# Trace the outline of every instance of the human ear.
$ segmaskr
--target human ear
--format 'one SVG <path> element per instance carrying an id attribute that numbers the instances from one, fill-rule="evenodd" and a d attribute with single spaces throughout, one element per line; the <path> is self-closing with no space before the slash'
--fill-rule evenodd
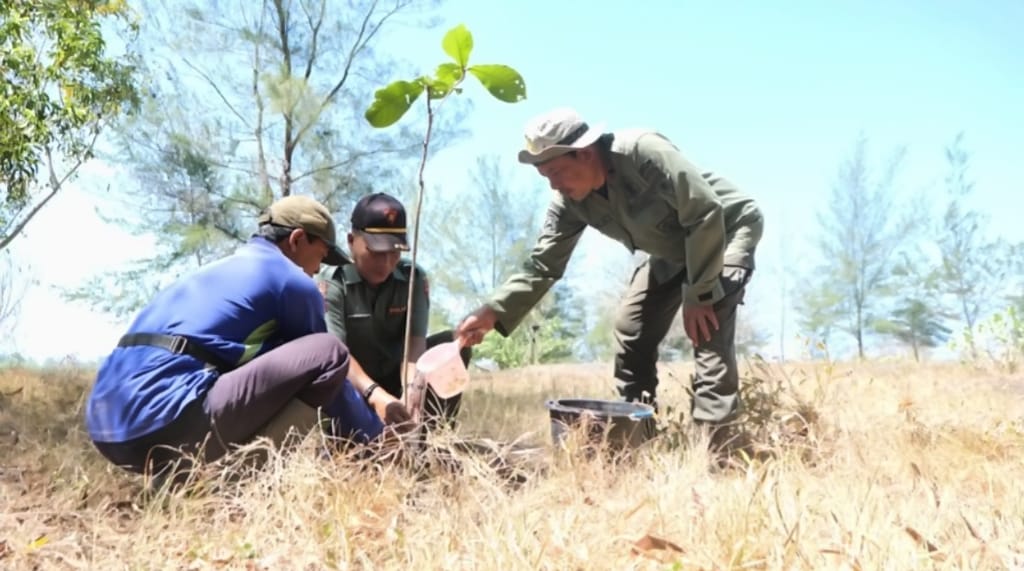
<path id="1" fill-rule="evenodd" d="M 596 149 L 592 146 L 581 149 L 577 152 L 578 158 L 580 161 L 586 164 L 592 164 L 596 162 L 598 155 Z"/>
<path id="2" fill-rule="evenodd" d="M 290 246 L 293 251 L 297 249 L 298 245 L 301 241 L 305 235 L 304 230 L 300 229 L 296 229 L 291 232 L 288 241 Z"/>

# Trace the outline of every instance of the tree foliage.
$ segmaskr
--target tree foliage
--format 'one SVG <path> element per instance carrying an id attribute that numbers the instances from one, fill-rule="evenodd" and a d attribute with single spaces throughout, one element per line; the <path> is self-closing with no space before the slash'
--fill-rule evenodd
<path id="1" fill-rule="evenodd" d="M 470 184 L 468 190 L 447 196 L 438 196 L 430 209 L 424 212 L 424 241 L 430 244 L 425 255 L 431 276 L 432 297 L 443 301 L 434 305 L 447 321 L 456 320 L 486 299 L 491 292 L 519 269 L 519 263 L 528 256 L 539 228 L 542 209 L 540 187 L 526 188 L 510 182 L 514 178 L 496 155 L 479 156 L 469 174 Z M 564 280 L 557 283 L 508 338 L 490 335 L 475 350 L 476 357 L 493 360 L 501 368 L 569 360 L 579 356 L 586 329 L 584 307 Z"/>
<path id="2" fill-rule="evenodd" d="M 543 297 L 539 303 L 524 319 L 518 328 L 507 337 L 490 335 L 476 348 L 474 354 L 480 358 L 493 360 L 500 368 L 513 368 L 537 364 L 577 361 L 581 347 L 585 324 L 583 308 L 566 281 L 560 281 Z"/>
<path id="3" fill-rule="evenodd" d="M 6 248 L 11 242 L 93 155 L 98 135 L 117 117 L 134 109 L 139 99 L 134 79 L 135 65 L 133 58 L 110 56 L 102 32 L 103 24 L 119 25 L 131 32 L 135 26 L 123 1 L 80 0 L 61 2 L 49 0 L 20 0 L 0 3 L 0 183 L 5 191 L 0 210 L 0 250 Z"/>
<path id="4" fill-rule="evenodd" d="M 526 85 L 520 74 L 512 67 L 502 64 L 468 64 L 474 45 L 473 35 L 465 26 L 460 24 L 447 32 L 442 41 L 442 49 L 453 60 L 439 64 L 433 75 L 423 75 L 410 80 L 397 80 L 377 90 L 372 103 L 365 112 L 365 117 L 370 124 L 378 128 L 388 127 L 400 120 L 422 94 L 427 94 L 428 101 L 446 99 L 451 93 L 461 93 L 460 85 L 468 75 L 475 77 L 492 96 L 506 103 L 516 103 L 526 98 Z"/>
<path id="5" fill-rule="evenodd" d="M 461 315 L 485 300 L 488 294 L 518 269 L 515 262 L 528 255 L 540 223 L 541 205 L 537 189 L 514 184 L 512 174 L 495 154 L 478 156 L 469 173 L 469 189 L 445 196 L 438 194 L 423 212 L 423 242 L 429 245 L 423 255 L 432 269 L 431 286 L 446 300 L 445 309 L 450 315 Z"/>
<path id="6" fill-rule="evenodd" d="M 437 3 L 431 0 L 261 0 L 233 5 L 185 0 L 147 2 L 147 71 L 152 91 L 141 113 L 118 127 L 116 159 L 129 167 L 131 181 L 119 189 L 127 207 L 121 216 L 107 215 L 108 220 L 141 235 L 157 235 L 156 251 L 117 273 L 97 276 L 69 296 L 89 301 L 94 307 L 122 315 L 134 311 L 153 291 L 174 277 L 225 255 L 253 234 L 257 214 L 275 199 L 295 193 L 313 196 L 345 217 L 359 196 L 377 190 L 391 191 L 407 184 L 409 162 L 419 155 L 418 134 L 405 127 L 383 132 L 367 125 L 362 113 L 378 82 L 401 66 L 377 48 L 386 29 L 400 24 L 417 25 Z M 437 128 L 439 147 L 462 132 L 457 123 L 466 107 L 456 107 L 451 119 Z"/>

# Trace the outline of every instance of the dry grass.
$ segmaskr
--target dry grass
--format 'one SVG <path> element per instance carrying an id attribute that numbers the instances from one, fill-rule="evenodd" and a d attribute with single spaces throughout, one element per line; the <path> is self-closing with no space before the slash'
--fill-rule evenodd
<path id="1" fill-rule="evenodd" d="M 664 436 L 630 461 L 550 452 L 546 399 L 556 397 L 613 397 L 607 366 L 558 366 L 477 375 L 466 399 L 459 436 L 542 447 L 540 453 L 524 454 L 516 482 L 487 464 L 496 454 L 448 454 L 447 462 L 399 463 L 318 456 L 316 437 L 251 478 L 231 484 L 215 473 L 191 489 L 144 495 L 140 481 L 108 466 L 89 445 L 80 422 L 87 378 L 72 371 L 31 372 L 10 370 L 0 376 L 0 569 L 210 569 L 1024 569 L 1024 376 L 1002 377 L 957 366 L 917 366 L 895 362 L 844 367 L 820 365 L 757 366 L 749 371 L 746 393 L 752 406 L 744 421 L 756 461 L 738 454 L 729 470 L 710 469 L 708 456 L 677 412 L 665 412 Z M 689 368 L 681 365 L 664 371 L 662 403 L 685 404 Z"/>

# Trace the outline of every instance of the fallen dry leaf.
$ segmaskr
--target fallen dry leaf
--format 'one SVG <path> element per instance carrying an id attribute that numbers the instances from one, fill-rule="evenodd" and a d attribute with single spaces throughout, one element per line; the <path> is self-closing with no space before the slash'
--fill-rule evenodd
<path id="1" fill-rule="evenodd" d="M 9 555 L 13 552 L 9 544 L 6 540 L 0 540 L 0 559 L 3 559 Z"/>
<path id="2" fill-rule="evenodd" d="M 648 534 L 633 543 L 632 552 L 636 555 L 642 555 L 649 551 L 671 551 L 683 554 L 684 550 L 678 545 L 665 539 Z"/>
<path id="3" fill-rule="evenodd" d="M 913 528 L 909 526 L 905 526 L 905 531 L 916 541 L 921 545 L 926 548 L 933 560 L 940 561 L 946 559 L 940 551 L 938 547 L 930 541 L 925 538 Z"/>

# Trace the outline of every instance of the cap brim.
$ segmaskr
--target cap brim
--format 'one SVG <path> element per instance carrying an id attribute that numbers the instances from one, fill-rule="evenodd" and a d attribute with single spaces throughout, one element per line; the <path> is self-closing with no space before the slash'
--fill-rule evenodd
<path id="1" fill-rule="evenodd" d="M 325 264 L 334 266 L 338 266 L 351 262 L 347 255 L 336 246 L 329 246 L 327 255 L 322 262 Z"/>
<path id="2" fill-rule="evenodd" d="M 362 233 L 365 239 L 368 249 L 375 252 L 409 251 L 409 248 L 405 234 L 387 233 L 374 233 L 363 231 Z"/>
<path id="3" fill-rule="evenodd" d="M 554 145 L 546 148 L 539 153 L 534 154 L 527 150 L 521 150 L 518 155 L 518 159 L 520 163 L 534 165 L 548 161 L 573 151 L 587 147 L 597 141 L 602 135 L 604 131 L 604 124 L 602 123 L 593 126 L 589 129 L 575 141 L 568 145 Z"/>

